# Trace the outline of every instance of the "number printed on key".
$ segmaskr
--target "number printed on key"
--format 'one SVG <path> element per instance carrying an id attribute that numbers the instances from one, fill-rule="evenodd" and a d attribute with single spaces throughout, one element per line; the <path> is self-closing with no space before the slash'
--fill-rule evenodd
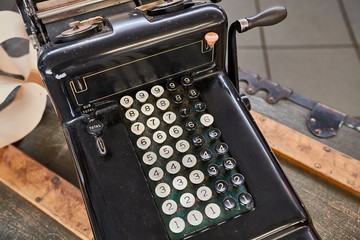
<path id="1" fill-rule="evenodd" d="M 178 190 L 182 190 L 185 189 L 188 183 L 186 178 L 182 176 L 178 176 L 173 179 L 173 187 Z"/>
<path id="2" fill-rule="evenodd" d="M 131 130 L 132 132 L 137 135 L 141 135 L 144 132 L 145 128 L 144 124 L 140 123 L 141 122 L 137 122 L 133 124 L 132 123 Z"/>
<path id="3" fill-rule="evenodd" d="M 156 103 L 156 106 L 161 110 L 165 111 L 170 105 L 170 104 L 169 100 L 165 98 L 163 98 L 159 99 Z"/>
<path id="4" fill-rule="evenodd" d="M 174 214 L 176 212 L 178 208 L 177 203 L 173 200 L 171 199 L 169 199 L 165 201 L 164 202 L 162 205 L 162 210 L 165 214 L 170 215 Z"/>
<path id="5" fill-rule="evenodd" d="M 160 144 L 162 143 L 166 140 L 167 136 L 165 132 L 163 131 L 156 131 L 153 135 L 153 140 L 156 142 Z"/>
<path id="6" fill-rule="evenodd" d="M 172 219 L 169 223 L 169 227 L 171 231 L 175 233 L 179 233 L 183 231 L 185 228 L 185 222 L 182 218 L 178 217 L 176 217 Z"/>
<path id="7" fill-rule="evenodd" d="M 134 109 L 130 109 L 126 111 L 125 116 L 128 120 L 133 121 L 134 121 L 138 118 L 139 114 L 138 110 Z"/>
<path id="8" fill-rule="evenodd" d="M 159 127 L 160 124 L 160 120 L 156 117 L 151 117 L 147 120 L 146 124 L 150 129 L 155 130 Z"/>
<path id="9" fill-rule="evenodd" d="M 173 155 L 174 151 L 172 147 L 168 145 L 166 145 L 162 146 L 159 150 L 159 152 L 160 156 L 166 159 L 170 158 Z"/>
<path id="10" fill-rule="evenodd" d="M 142 157 L 144 163 L 148 165 L 152 165 L 156 162 L 157 158 L 157 155 L 153 152 L 147 152 L 143 155 L 143 159 Z"/>
<path id="11" fill-rule="evenodd" d="M 158 211 L 167 231 L 168 239 L 183 239 L 246 213 L 255 207 L 255 203 L 245 184 L 245 177 L 239 172 L 242 159 L 236 158 L 231 151 L 232 145 L 226 141 L 226 136 L 217 128 L 217 123 L 214 118 L 218 113 L 216 109 L 208 107 L 204 100 L 208 100 L 206 94 L 202 95 L 198 86 L 203 86 L 201 78 L 192 79 L 190 72 L 188 76 L 181 76 L 177 74 L 167 79 L 162 79 L 154 84 L 154 82 L 143 84 L 144 90 L 130 90 L 128 95 L 123 95 L 120 100 L 120 110 L 135 151 Z M 210 114 L 212 110 L 214 115 Z"/>
<path id="12" fill-rule="evenodd" d="M 148 99 L 149 95 L 146 91 L 140 90 L 142 91 L 137 92 L 135 96 L 138 101 L 143 103 Z"/>
<path id="13" fill-rule="evenodd" d="M 120 103 L 123 107 L 128 108 L 132 106 L 130 105 L 132 105 L 134 101 L 132 97 L 130 96 L 124 96 L 120 99 Z"/>
<path id="14" fill-rule="evenodd" d="M 183 130 L 180 126 L 176 125 L 175 125 L 171 127 L 170 126 L 169 132 L 170 136 L 172 136 L 174 138 L 178 138 L 183 134 Z"/>
<path id="15" fill-rule="evenodd" d="M 190 146 L 189 142 L 185 140 L 180 140 L 176 143 L 176 147 L 177 151 L 182 152 L 180 153 L 184 153 L 189 150 Z"/>
<path id="16" fill-rule="evenodd" d="M 213 124 L 214 120 L 214 117 L 212 115 L 208 114 L 203 114 L 200 119 L 201 124 L 205 126 L 206 127 L 207 127 Z"/>
<path id="17" fill-rule="evenodd" d="M 168 124 L 172 124 L 176 119 L 177 118 L 175 113 L 170 111 L 163 114 L 163 120 Z"/>
<path id="18" fill-rule="evenodd" d="M 161 97 L 164 92 L 164 88 L 163 87 L 159 85 L 156 85 L 152 87 L 151 90 L 151 94 L 156 97 Z"/>
<path id="19" fill-rule="evenodd" d="M 189 175 L 189 180 L 194 184 L 199 184 L 203 182 L 205 178 L 204 173 L 202 171 L 198 170 L 193 170 Z"/>
<path id="20" fill-rule="evenodd" d="M 210 188 L 206 186 L 203 186 L 199 188 L 196 193 L 197 197 L 202 201 L 208 201 L 212 196 L 212 192 Z"/>
<path id="21" fill-rule="evenodd" d="M 171 161 L 167 163 L 166 168 L 167 172 L 171 174 L 176 174 L 180 171 L 181 167 L 180 163 L 179 163 L 176 161 Z"/>
<path id="22" fill-rule="evenodd" d="M 181 195 L 180 199 L 180 203 L 183 207 L 188 208 L 192 207 L 195 203 L 195 198 L 193 194 L 189 193 L 185 193 Z"/>
<path id="23" fill-rule="evenodd" d="M 138 148 L 145 150 L 146 149 L 151 145 L 151 141 L 148 137 L 142 136 L 144 137 L 140 137 L 137 141 L 137 144 Z"/>
<path id="24" fill-rule="evenodd" d="M 148 103 L 144 104 L 141 108 L 141 112 L 147 116 L 149 116 L 153 113 L 154 109 L 154 106 L 152 104 Z"/>
<path id="25" fill-rule="evenodd" d="M 208 204 L 205 208 L 205 212 L 206 216 L 207 216 L 211 219 L 215 219 L 219 217 L 221 212 L 221 211 L 220 207 L 216 204 L 215 203 L 212 203 Z"/>
<path id="26" fill-rule="evenodd" d="M 171 189 L 170 186 L 166 183 L 159 183 L 155 188 L 155 192 L 158 197 L 163 198 L 167 197 L 170 193 Z"/>
<path id="27" fill-rule="evenodd" d="M 187 216 L 187 220 L 191 225 L 196 226 L 202 223 L 203 219 L 203 216 L 201 212 L 197 210 L 193 210 L 189 212 Z"/>
<path id="28" fill-rule="evenodd" d="M 189 154 L 185 155 L 182 159 L 182 164 L 187 168 L 191 168 L 195 166 L 197 162 L 197 161 L 196 157 L 192 154 Z"/>
<path id="29" fill-rule="evenodd" d="M 158 167 L 153 167 L 155 168 L 150 169 L 149 174 L 149 178 L 154 181 L 158 181 L 162 179 L 164 175 L 164 173 L 162 169 Z"/>

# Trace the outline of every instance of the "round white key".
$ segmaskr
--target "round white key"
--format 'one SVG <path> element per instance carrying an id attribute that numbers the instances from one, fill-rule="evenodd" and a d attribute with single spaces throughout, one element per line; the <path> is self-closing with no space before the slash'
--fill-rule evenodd
<path id="1" fill-rule="evenodd" d="M 202 201 L 208 201 L 212 196 L 212 192 L 210 188 L 206 186 L 203 186 L 199 188 L 198 189 L 196 193 L 197 197 Z"/>
<path id="2" fill-rule="evenodd" d="M 120 103 L 123 107 L 128 108 L 132 106 L 130 105 L 132 105 L 134 101 L 132 97 L 130 96 L 124 96 L 120 99 Z"/>
<path id="3" fill-rule="evenodd" d="M 174 138 L 178 138 L 183 134 L 183 130 L 180 126 L 176 125 L 175 125 L 171 127 L 170 126 L 169 132 L 170 136 L 172 136 Z"/>
<path id="4" fill-rule="evenodd" d="M 149 95 L 146 91 L 142 90 L 138 92 L 137 92 L 135 96 L 137 100 L 141 102 L 142 103 L 143 103 L 148 99 Z"/>
<path id="5" fill-rule="evenodd" d="M 205 214 L 211 219 L 215 219 L 220 216 L 221 212 L 221 210 L 219 206 L 218 205 L 214 203 L 212 203 L 208 204 L 205 208 Z"/>
<path id="6" fill-rule="evenodd" d="M 188 183 L 186 178 L 182 176 L 178 176 L 174 178 L 172 184 L 173 182 L 173 187 L 178 190 L 182 190 L 186 188 L 187 184 Z"/>
<path id="7" fill-rule="evenodd" d="M 157 129 L 158 128 L 160 124 L 160 120 L 158 118 L 154 117 L 150 117 L 147 121 L 146 123 L 148 127 L 152 129 L 153 130 Z"/>
<path id="8" fill-rule="evenodd" d="M 205 177 L 202 171 L 198 170 L 193 170 L 189 175 L 189 177 L 190 181 L 194 184 L 199 184 L 203 182 Z"/>
<path id="9" fill-rule="evenodd" d="M 164 201 L 162 205 L 162 210 L 165 214 L 170 215 L 174 214 L 177 210 L 178 208 L 177 204 L 174 200 L 170 199 L 169 199 L 165 201 Z"/>
<path id="10" fill-rule="evenodd" d="M 154 152 L 148 151 L 150 152 L 147 152 L 144 154 L 142 159 L 144 163 L 148 165 L 152 165 L 156 162 L 157 158 L 157 156 Z"/>
<path id="11" fill-rule="evenodd" d="M 167 163 L 166 168 L 167 172 L 171 174 L 175 174 L 179 172 L 181 168 L 181 166 L 179 162 L 175 161 L 171 161 Z"/>
<path id="12" fill-rule="evenodd" d="M 164 112 L 163 119 L 167 124 L 172 124 L 176 119 L 176 114 L 173 112 L 169 111 L 165 113 Z"/>
<path id="13" fill-rule="evenodd" d="M 201 212 L 197 210 L 193 210 L 189 212 L 187 216 L 187 220 L 191 225 L 196 226 L 202 223 L 203 219 L 203 216 Z"/>
<path id="14" fill-rule="evenodd" d="M 169 185 L 165 183 L 159 183 L 155 188 L 155 192 L 158 197 L 163 198 L 167 197 L 170 193 L 171 189 Z"/>
<path id="15" fill-rule="evenodd" d="M 166 145 L 162 146 L 159 150 L 159 152 L 160 156 L 166 159 L 170 158 L 173 155 L 174 151 L 172 147 L 168 145 Z"/>
<path id="16" fill-rule="evenodd" d="M 150 116 L 153 112 L 154 110 L 154 106 L 152 104 L 148 103 L 144 104 L 141 108 L 142 113 L 146 115 L 146 116 Z"/>
<path id="17" fill-rule="evenodd" d="M 170 230 L 175 233 L 181 233 L 185 228 L 185 222 L 182 218 L 178 217 L 176 217 L 171 220 L 170 219 L 169 226 Z"/>
<path id="18" fill-rule="evenodd" d="M 139 114 L 138 110 L 134 109 L 130 109 L 126 111 L 125 116 L 128 120 L 133 121 L 134 121 L 138 118 Z"/>
<path id="19" fill-rule="evenodd" d="M 164 94 L 164 89 L 163 87 L 159 85 L 156 85 L 152 87 L 151 90 L 151 94 L 156 97 L 158 97 L 162 96 L 163 92 Z"/>
<path id="20" fill-rule="evenodd" d="M 188 208 L 192 207 L 195 203 L 195 198 L 193 194 L 189 193 L 185 193 L 181 195 L 180 199 L 180 203 L 183 207 Z"/>
<path id="21" fill-rule="evenodd" d="M 190 146 L 189 142 L 185 140 L 179 140 L 176 144 L 175 146 L 177 150 L 178 151 L 182 153 L 184 153 L 189 150 Z"/>
<path id="22" fill-rule="evenodd" d="M 167 136 L 165 132 L 163 131 L 156 131 L 153 135 L 153 140 L 156 142 L 160 144 L 162 143 L 166 140 Z"/>
<path id="23" fill-rule="evenodd" d="M 150 169 L 149 174 L 149 178 L 154 181 L 158 181 L 162 179 L 164 175 L 164 173 L 162 169 L 158 167 L 152 167 L 154 168 Z"/>
<path id="24" fill-rule="evenodd" d="M 169 100 L 165 98 L 163 98 L 159 99 L 156 103 L 156 106 L 161 110 L 165 111 L 170 105 L 170 101 Z"/>
<path id="25" fill-rule="evenodd" d="M 189 154 L 185 155 L 182 159 L 182 163 L 185 167 L 190 168 L 194 167 L 196 165 L 197 161 L 196 157 L 192 154 Z"/>
<path id="26" fill-rule="evenodd" d="M 140 149 L 144 150 L 148 148 L 151 144 L 151 140 L 147 137 L 143 136 L 144 137 L 140 137 L 137 141 L 137 145 Z"/>
<path id="27" fill-rule="evenodd" d="M 133 124 L 132 123 L 131 130 L 135 135 L 140 135 L 144 132 L 145 128 L 144 124 L 139 122 L 137 122 Z"/>
<path id="28" fill-rule="evenodd" d="M 206 127 L 207 127 L 213 124 L 214 120 L 214 117 L 212 115 L 208 114 L 203 114 L 200 118 L 200 120 L 201 124 L 205 126 Z"/>

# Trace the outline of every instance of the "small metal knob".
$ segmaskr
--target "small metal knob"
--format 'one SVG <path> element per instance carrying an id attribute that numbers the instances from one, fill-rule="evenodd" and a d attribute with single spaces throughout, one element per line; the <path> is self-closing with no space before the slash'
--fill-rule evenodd
<path id="1" fill-rule="evenodd" d="M 240 94 L 240 98 L 243 103 L 250 112 L 251 109 L 251 104 L 249 99 L 247 95 L 243 94 Z"/>

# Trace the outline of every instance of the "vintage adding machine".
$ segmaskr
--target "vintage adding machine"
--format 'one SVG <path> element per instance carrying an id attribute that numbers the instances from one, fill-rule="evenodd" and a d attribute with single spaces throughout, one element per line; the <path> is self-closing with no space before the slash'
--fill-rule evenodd
<path id="1" fill-rule="evenodd" d="M 64 131 L 75 165 L 94 234 L 97 239 L 318 239 L 307 214 L 249 113 L 249 105 L 246 97 L 238 93 L 236 46 L 235 34 L 256 26 L 274 24 L 285 18 L 286 10 L 280 7 L 268 10 L 255 17 L 239 20 L 230 26 L 228 72 L 225 67 L 228 27 L 226 13 L 217 4 L 188 0 L 157 1 L 101 0 L 16 0 L 28 33 L 38 51 L 38 66 Z"/>

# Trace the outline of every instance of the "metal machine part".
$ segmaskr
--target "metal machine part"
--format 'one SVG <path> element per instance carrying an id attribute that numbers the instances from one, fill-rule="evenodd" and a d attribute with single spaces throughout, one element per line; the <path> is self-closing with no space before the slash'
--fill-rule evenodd
<path id="1" fill-rule="evenodd" d="M 99 30 L 96 26 L 85 27 L 84 24 L 75 31 L 66 31 L 69 29 L 69 25 L 75 22 L 84 22 L 99 16 L 105 19 L 109 17 L 123 12 L 127 12 L 134 9 L 136 6 L 133 0 L 63 0 L 59 1 L 55 0 L 38 1 L 34 0 L 16 0 L 20 11 L 25 23 L 26 30 L 35 49 L 38 49 L 42 46 L 48 43 L 54 43 L 76 39 L 79 39 L 79 34 L 84 37 L 86 37 Z"/>
<path id="2" fill-rule="evenodd" d="M 222 8 L 214 4 L 195 1 L 167 1 L 152 9 L 134 9 L 146 1 L 128 2 L 98 9 L 44 24 L 45 18 L 39 18 L 36 3 L 18 0 L 30 35 L 38 40 L 38 66 L 56 110 L 72 154 L 94 234 L 96 239 L 157 239 L 182 239 L 190 237 L 197 239 L 278 239 L 289 237 L 311 239 L 318 239 L 310 219 L 248 111 L 247 99 L 240 96 L 226 72 L 225 65 L 227 30 L 227 17 Z M 193 161 L 182 162 L 182 175 L 174 177 L 165 167 L 170 147 L 177 150 L 174 161 L 191 151 L 200 158 L 197 166 L 210 181 L 207 187 L 212 188 L 209 200 L 197 194 L 198 186 L 188 185 L 186 194 L 179 193 L 186 178 L 194 182 L 201 174 L 191 177 L 188 172 Z M 169 209 L 162 210 L 163 197 L 169 197 L 182 209 L 174 213 Z M 155 171 L 143 161 L 150 161 L 152 154 L 147 159 L 142 151 L 148 151 L 149 143 L 153 153 L 158 153 Z M 175 120 L 183 129 L 185 139 L 175 140 L 176 131 L 170 131 Z M 153 174 L 158 168 L 165 169 L 166 179 L 157 179 L 162 175 Z M 217 218 L 220 206 L 222 211 L 228 213 L 213 223 L 212 218 Z M 162 141 L 168 132 L 170 136 L 165 146 L 157 143 Z M 160 87 L 168 89 L 164 96 L 156 96 L 160 91 Z M 85 8 L 96 5 L 95 1 L 80 1 L 87 4 Z M 155 134 L 152 126 L 162 127 L 161 133 Z M 149 112 L 154 115 L 154 123 L 148 123 Z M 170 100 L 172 112 L 163 108 Z M 148 135 L 142 136 L 141 124 L 145 127 Z M 199 221 L 200 216 L 207 217 L 204 222 Z M 56 37 L 60 35 L 64 39 L 60 42 Z M 159 91 L 152 92 L 154 85 Z M 233 212 L 236 208 L 244 213 Z M 69 0 L 73 6 L 79 4 Z M 177 88 L 175 82 L 183 86 Z M 156 125 L 155 118 L 161 123 Z M 243 183 L 248 191 L 244 192 Z M 130 100 L 136 101 L 134 106 Z M 206 149 L 200 149 L 206 144 Z"/>

